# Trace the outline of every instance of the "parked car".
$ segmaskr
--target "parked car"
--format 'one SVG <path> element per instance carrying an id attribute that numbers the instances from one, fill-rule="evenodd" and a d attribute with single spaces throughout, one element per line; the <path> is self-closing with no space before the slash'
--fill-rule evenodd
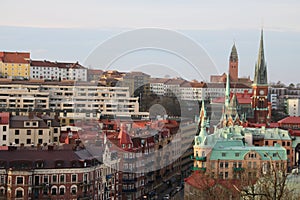
<path id="1" fill-rule="evenodd" d="M 170 199 L 170 195 L 168 194 L 167 194 L 162 198 L 165 200 L 169 200 Z"/>

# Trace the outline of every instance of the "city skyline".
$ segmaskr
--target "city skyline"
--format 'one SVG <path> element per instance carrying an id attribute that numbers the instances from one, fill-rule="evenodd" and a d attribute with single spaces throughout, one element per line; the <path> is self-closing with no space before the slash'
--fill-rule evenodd
<path id="1" fill-rule="evenodd" d="M 300 3 L 294 0 L 284 1 L 261 1 L 242 2 L 234 0 L 224 2 L 215 0 L 210 2 L 196 1 L 183 2 L 178 0 L 174 1 L 139 1 L 133 0 L 124 2 L 119 0 L 113 1 L 90 1 L 86 2 L 72 1 L 59 2 L 55 1 L 43 1 L 43 3 L 33 0 L 24 2 L 6 1 L 1 5 L 7 8 L 13 7 L 15 11 L 13 15 L 9 9 L 4 9 L 0 15 L 3 19 L 0 24 L 2 51 L 30 51 L 33 59 L 67 61 L 78 61 L 83 64 L 88 56 L 98 45 L 112 37 L 125 31 L 148 27 L 152 27 L 178 31 L 197 42 L 208 54 L 215 66 L 215 71 L 219 73 L 228 72 L 228 60 L 232 44 L 236 42 L 240 65 L 240 76 L 253 78 L 254 68 L 258 51 L 260 30 L 263 26 L 265 33 L 265 50 L 270 82 L 282 81 L 286 84 L 299 83 L 297 73 L 285 73 L 289 71 L 297 72 L 297 64 L 300 60 L 296 52 L 300 51 L 300 27 L 298 23 Z M 121 59 L 116 68 L 121 65 L 126 68 L 136 65 L 146 65 L 150 63 L 139 63 Z M 177 67 L 175 61 L 171 61 L 169 67 L 176 69 L 184 68 L 180 62 Z M 209 80 L 210 74 L 206 74 L 205 81 Z M 194 79 L 201 80 L 201 77 L 190 77 Z M 284 66 L 284 77 L 282 70 Z"/>

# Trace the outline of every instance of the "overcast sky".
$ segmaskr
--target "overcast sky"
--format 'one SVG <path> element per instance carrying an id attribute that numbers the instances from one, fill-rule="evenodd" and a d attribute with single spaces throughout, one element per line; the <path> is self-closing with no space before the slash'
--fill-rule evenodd
<path id="1" fill-rule="evenodd" d="M 300 49 L 300 2 L 296 0 L 281 1 L 277 0 L 253 0 L 249 1 L 237 0 L 208 0 L 204 1 L 198 0 L 112 0 L 108 1 L 96 0 L 85 1 L 73 0 L 58 1 L 58 0 L 45 1 L 31 0 L 22 1 L 12 0 L 2 0 L 1 5 L 0 36 L 1 50 L 19 51 L 24 50 L 31 51 L 33 58 L 56 60 L 78 60 L 83 63 L 90 52 L 101 43 L 114 35 L 126 30 L 148 27 L 154 27 L 175 30 L 190 37 L 202 46 L 214 62 L 219 72 L 227 71 L 228 63 L 228 56 L 234 40 L 236 44 L 240 58 L 240 76 L 253 76 L 254 66 L 257 56 L 260 30 L 263 25 L 265 32 L 265 44 L 269 75 L 269 80 L 274 81 L 281 80 L 285 82 L 300 82 L 298 77 L 300 73 L 299 67 L 300 59 L 298 53 Z"/>

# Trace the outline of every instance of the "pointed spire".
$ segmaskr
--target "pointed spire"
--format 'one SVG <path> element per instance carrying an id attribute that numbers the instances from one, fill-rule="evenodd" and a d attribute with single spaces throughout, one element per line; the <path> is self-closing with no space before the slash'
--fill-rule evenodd
<path id="1" fill-rule="evenodd" d="M 232 47 L 231 53 L 230 56 L 230 61 L 238 61 L 238 57 L 237 50 L 235 44 L 235 42 Z"/>
<path id="2" fill-rule="evenodd" d="M 132 144 L 132 142 L 131 138 L 127 132 L 127 127 L 125 123 L 122 123 L 121 126 L 121 128 L 118 136 L 119 142 L 121 145 L 126 144 L 124 145 Z"/>
<path id="3" fill-rule="evenodd" d="M 229 105 L 230 101 L 230 81 L 229 72 L 227 75 L 226 85 L 225 96 L 225 109 L 227 109 Z"/>
<path id="4" fill-rule="evenodd" d="M 264 55 L 264 51 L 263 36 L 263 28 L 261 31 L 260 46 L 259 45 L 258 59 L 255 68 L 254 84 L 259 85 L 263 84 L 267 84 L 267 68 Z"/>

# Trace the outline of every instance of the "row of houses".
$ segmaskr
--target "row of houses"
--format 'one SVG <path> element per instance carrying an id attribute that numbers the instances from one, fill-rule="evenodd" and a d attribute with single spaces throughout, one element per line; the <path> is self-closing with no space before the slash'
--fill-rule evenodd
<path id="1" fill-rule="evenodd" d="M 84 67 L 77 62 L 53 62 L 45 60 L 41 61 L 42 60 L 31 60 L 29 52 L 0 52 L 0 73 L 1 77 L 14 79 L 25 80 L 33 79 L 44 80 L 66 80 L 87 81 L 87 68 Z"/>

